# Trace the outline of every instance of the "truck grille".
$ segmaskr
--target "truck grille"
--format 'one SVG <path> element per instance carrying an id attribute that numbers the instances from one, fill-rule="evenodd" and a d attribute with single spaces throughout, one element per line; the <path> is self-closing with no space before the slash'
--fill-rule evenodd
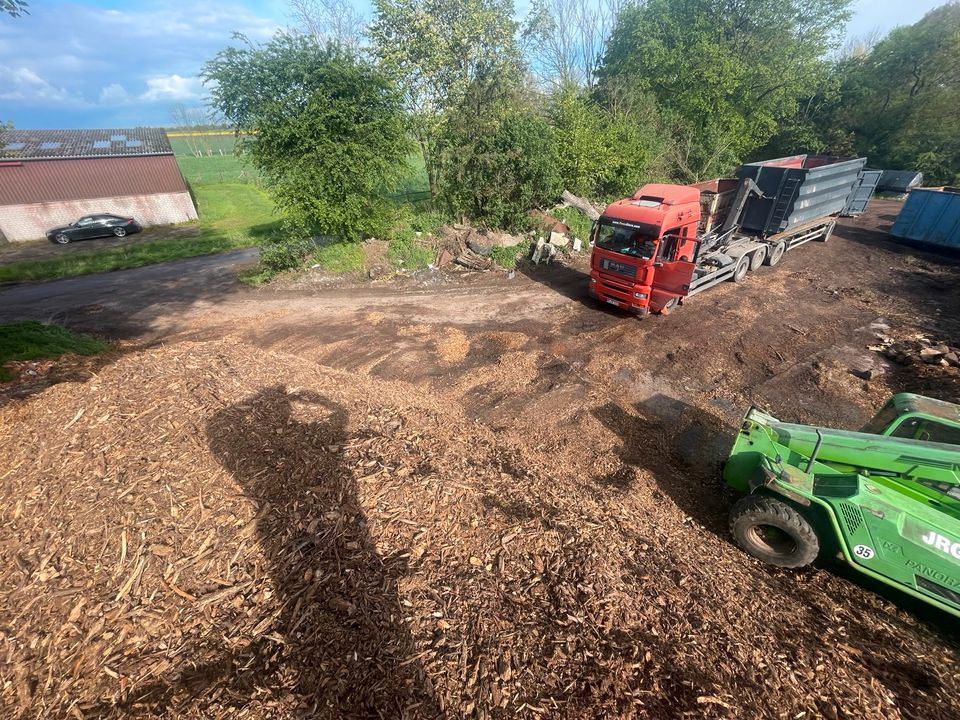
<path id="1" fill-rule="evenodd" d="M 918 575 L 915 577 L 918 587 L 922 588 L 947 600 L 957 605 L 960 605 L 960 593 L 947 588 Z"/>
<path id="2" fill-rule="evenodd" d="M 615 261 L 608 258 L 601 258 L 600 263 L 601 270 L 631 278 L 635 278 L 637 271 L 636 266 L 627 263 Z"/>
<path id="3" fill-rule="evenodd" d="M 851 535 L 855 533 L 863 522 L 863 517 L 859 508 L 849 503 L 841 502 L 839 505 L 844 521 Z"/>

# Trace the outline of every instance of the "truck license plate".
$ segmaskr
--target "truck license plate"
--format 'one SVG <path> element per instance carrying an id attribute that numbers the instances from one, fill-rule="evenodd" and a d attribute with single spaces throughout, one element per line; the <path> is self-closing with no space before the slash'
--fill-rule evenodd
<path id="1" fill-rule="evenodd" d="M 619 307 L 620 303 L 616 300 L 611 298 L 606 298 L 606 302 L 612 305 Z"/>

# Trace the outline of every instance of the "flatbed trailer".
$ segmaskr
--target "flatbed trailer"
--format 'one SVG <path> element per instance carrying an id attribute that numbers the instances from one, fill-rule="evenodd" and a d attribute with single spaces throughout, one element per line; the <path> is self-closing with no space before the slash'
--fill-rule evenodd
<path id="1" fill-rule="evenodd" d="M 591 236 L 593 246 L 588 294 L 597 300 L 640 315 L 663 313 L 680 304 L 683 298 L 695 295 L 728 280 L 738 283 L 763 265 L 777 266 L 786 252 L 813 241 L 826 242 L 836 226 L 835 216 L 845 211 L 850 196 L 861 190 L 864 159 L 798 156 L 740 167 L 737 178 L 722 179 L 686 186 L 648 183 L 632 197 L 610 204 L 595 224 Z"/>
<path id="2" fill-rule="evenodd" d="M 738 234 L 725 246 L 719 250 L 704 253 L 702 257 L 695 258 L 696 269 L 686 295 L 692 296 L 728 280 L 741 283 L 748 273 L 759 269 L 762 265 L 777 266 L 785 253 L 812 241 L 826 242 L 831 236 L 836 224 L 834 219 L 816 221 L 767 238 L 757 238 Z"/>

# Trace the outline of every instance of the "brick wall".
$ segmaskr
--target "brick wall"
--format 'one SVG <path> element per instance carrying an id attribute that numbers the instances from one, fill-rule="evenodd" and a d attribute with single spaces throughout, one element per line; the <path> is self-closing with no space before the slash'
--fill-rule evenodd
<path id="1" fill-rule="evenodd" d="M 0 206 L 0 236 L 11 242 L 44 238 L 46 230 L 73 222 L 85 215 L 104 213 L 133 217 L 143 226 L 179 223 L 197 219 L 197 214 L 188 192 L 119 197 Z"/>

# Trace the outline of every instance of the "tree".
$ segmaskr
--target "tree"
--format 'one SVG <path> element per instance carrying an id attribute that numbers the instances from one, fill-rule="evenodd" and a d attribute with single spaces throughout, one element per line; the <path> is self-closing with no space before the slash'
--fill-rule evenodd
<path id="1" fill-rule="evenodd" d="M 6 14 L 14 18 L 19 17 L 24 14 L 29 14 L 27 0 L 0 0 L 0 13 Z"/>
<path id="2" fill-rule="evenodd" d="M 562 191 L 552 127 L 518 94 L 517 88 L 497 77 L 480 77 L 472 84 L 457 111 L 452 114 L 439 139 L 441 159 L 440 194 L 450 213 L 488 226 L 515 229 L 523 228 L 529 209 L 553 205 Z"/>
<path id="3" fill-rule="evenodd" d="M 554 94 L 548 109 L 557 148 L 558 168 L 565 188 L 576 194 L 598 199 L 610 199 L 632 194 L 645 182 L 663 178 L 666 173 L 664 166 L 669 143 L 652 100 L 649 96 L 614 94 L 610 105 L 604 106 L 590 98 L 585 92 L 569 87 Z"/>
<path id="4" fill-rule="evenodd" d="M 870 158 L 871 165 L 899 169 L 912 169 L 924 172 L 927 182 L 946 184 L 960 180 L 960 136 L 948 119 L 955 116 L 960 105 L 960 3 L 953 1 L 933 10 L 915 25 L 896 28 L 867 54 L 846 58 L 837 65 L 836 73 L 840 79 L 842 100 L 821 115 L 821 125 L 846 127 L 851 131 L 856 150 Z"/>
<path id="5" fill-rule="evenodd" d="M 310 231 L 347 240 L 381 232 L 390 218 L 391 207 L 382 195 L 403 170 L 410 148 L 402 112 L 400 93 L 390 79 L 371 62 L 336 44 L 320 45 L 306 36 L 280 33 L 265 45 L 225 49 L 204 66 L 204 79 L 212 84 L 212 104 L 243 137 L 239 145 L 259 170 L 279 209 L 295 222 Z"/>
<path id="6" fill-rule="evenodd" d="M 618 14 L 627 0 L 535 0 L 523 25 L 523 38 L 531 70 L 544 83 L 554 88 L 573 86 L 589 88 L 593 86 L 605 44 Z"/>
<path id="7" fill-rule="evenodd" d="M 639 88 L 653 93 L 668 119 L 678 140 L 675 160 L 681 173 L 691 181 L 726 171 L 748 153 L 773 136 L 782 120 L 794 116 L 799 98 L 813 94 L 828 68 L 824 55 L 837 44 L 849 13 L 850 0 L 652 0 L 625 6 L 618 17 L 599 71 L 602 82 L 627 78 Z"/>
<path id="8" fill-rule="evenodd" d="M 476 80 L 486 77 L 514 78 L 520 74 L 522 66 L 515 40 L 516 24 L 513 19 L 513 0 L 374 0 L 375 18 L 368 31 L 374 53 L 397 79 L 403 91 L 413 133 L 423 155 L 432 196 L 437 197 L 440 158 L 437 143 L 448 115 L 463 103 L 469 89 Z"/>
<path id="9" fill-rule="evenodd" d="M 354 48 L 358 48 L 362 40 L 364 24 L 363 18 L 348 0 L 289 0 L 293 16 L 303 30 L 321 44 L 330 41 Z"/>

